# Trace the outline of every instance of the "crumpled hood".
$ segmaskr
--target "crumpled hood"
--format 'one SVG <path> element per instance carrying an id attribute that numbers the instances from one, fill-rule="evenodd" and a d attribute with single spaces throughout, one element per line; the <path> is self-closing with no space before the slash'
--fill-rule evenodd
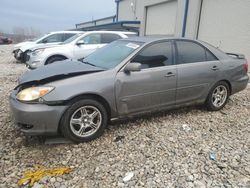
<path id="1" fill-rule="evenodd" d="M 20 48 L 21 51 L 24 52 L 28 50 L 32 50 L 33 51 L 35 49 L 42 48 L 46 48 L 52 46 L 56 46 L 59 44 L 57 43 L 53 43 L 45 44 L 41 43 L 43 44 L 29 43 L 28 44 L 22 45 Z"/>
<path id="2" fill-rule="evenodd" d="M 65 61 L 56 62 L 52 64 L 40 67 L 34 70 L 30 71 L 28 71 L 22 75 L 19 79 L 19 85 L 21 85 L 31 83 L 43 84 L 62 79 L 80 75 L 93 73 L 101 71 L 105 70 L 104 69 L 96 67 L 83 63 L 79 61 L 67 60 L 63 60 Z"/>
<path id="3" fill-rule="evenodd" d="M 15 45 L 14 46 L 14 50 L 19 49 L 27 45 L 31 45 L 36 43 L 31 41 L 25 41 L 27 42 L 22 42 Z"/>
<path id="4" fill-rule="evenodd" d="M 49 43 L 47 44 L 38 44 L 33 46 L 29 48 L 29 50 L 34 51 L 38 49 L 49 48 L 57 47 L 61 47 L 64 46 L 59 43 Z"/>

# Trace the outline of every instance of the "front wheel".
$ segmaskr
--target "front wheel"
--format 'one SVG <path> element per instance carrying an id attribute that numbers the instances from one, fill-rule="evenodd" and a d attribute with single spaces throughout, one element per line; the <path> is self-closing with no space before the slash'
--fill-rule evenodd
<path id="1" fill-rule="evenodd" d="M 211 90 L 207 98 L 206 103 L 206 107 L 211 111 L 217 111 L 223 108 L 226 104 L 228 100 L 230 93 L 229 87 L 227 83 L 223 81 L 221 81 L 216 84 L 215 85 Z"/>
<path id="2" fill-rule="evenodd" d="M 71 106 L 69 108 L 64 115 L 61 122 L 61 131 L 64 136 L 75 142 L 85 142 L 93 140 L 97 138 L 103 134 L 105 128 L 106 128 L 108 120 L 107 112 L 103 105 L 97 101 L 90 99 L 84 99 L 75 103 Z"/>

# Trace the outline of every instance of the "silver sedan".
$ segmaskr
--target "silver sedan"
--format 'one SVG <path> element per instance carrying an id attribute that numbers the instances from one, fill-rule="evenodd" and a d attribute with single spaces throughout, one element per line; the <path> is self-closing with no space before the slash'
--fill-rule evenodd
<path id="1" fill-rule="evenodd" d="M 76 142 L 90 141 L 100 136 L 108 124 L 109 120 L 131 116 L 149 112 L 170 109 L 182 106 L 204 104 L 208 110 L 216 111 L 224 107 L 228 100 L 229 96 L 246 88 L 249 78 L 247 74 L 248 65 L 244 55 L 234 54 L 227 54 L 204 42 L 179 38 L 163 38 L 159 39 L 139 38 L 118 40 L 97 51 L 80 61 L 64 60 L 26 73 L 19 79 L 19 83 L 10 96 L 10 105 L 16 121 L 24 133 L 31 135 L 44 135 L 61 133 L 66 137 Z"/>

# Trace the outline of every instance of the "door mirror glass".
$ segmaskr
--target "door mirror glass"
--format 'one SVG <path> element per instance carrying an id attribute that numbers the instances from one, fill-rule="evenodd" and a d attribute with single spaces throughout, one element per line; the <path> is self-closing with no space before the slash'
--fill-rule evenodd
<path id="1" fill-rule="evenodd" d="M 84 40 L 79 40 L 79 42 L 78 40 L 76 44 L 78 45 L 82 45 L 85 44 Z"/>
<path id="2" fill-rule="evenodd" d="M 136 72 L 141 71 L 141 63 L 132 62 L 132 63 L 127 64 L 125 68 L 124 67 L 124 72 L 128 73 L 129 72 Z"/>

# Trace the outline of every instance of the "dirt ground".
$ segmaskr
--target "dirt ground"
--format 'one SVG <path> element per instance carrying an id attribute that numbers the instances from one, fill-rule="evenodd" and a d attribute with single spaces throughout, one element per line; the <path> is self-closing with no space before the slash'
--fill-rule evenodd
<path id="1" fill-rule="evenodd" d="M 89 143 L 46 145 L 40 137 L 26 137 L 16 128 L 9 109 L 8 97 L 12 89 L 16 86 L 18 77 L 28 69 L 23 65 L 14 61 L 11 52 L 13 45 L 1 45 L 0 50 L 0 151 L 0 187 L 18 187 L 17 182 L 26 170 L 33 169 L 33 165 L 42 165 L 46 167 L 70 167 L 74 170 L 68 174 L 55 177 L 44 177 L 32 187 L 38 188 L 47 187 L 65 188 L 70 187 L 78 188 L 107 187 L 232 187 L 250 187 L 250 86 L 245 90 L 230 97 L 229 102 L 222 111 L 210 112 L 201 107 L 191 107 L 154 114 L 131 120 L 112 123 L 101 138 Z M 123 179 L 129 172 L 130 180 Z"/>

